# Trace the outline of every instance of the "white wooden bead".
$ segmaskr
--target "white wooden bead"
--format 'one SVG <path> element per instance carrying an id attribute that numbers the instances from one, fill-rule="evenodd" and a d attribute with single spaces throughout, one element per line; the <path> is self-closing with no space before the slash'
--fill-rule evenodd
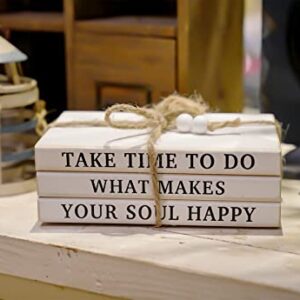
<path id="1" fill-rule="evenodd" d="M 191 115 L 184 113 L 185 114 L 180 114 L 176 119 L 176 126 L 178 131 L 183 133 L 184 132 L 191 132 L 193 124 L 193 117 Z"/>
<path id="2" fill-rule="evenodd" d="M 207 131 L 208 124 L 208 120 L 207 120 L 206 116 L 202 115 L 197 115 L 193 120 L 192 132 L 198 134 L 205 134 Z"/>

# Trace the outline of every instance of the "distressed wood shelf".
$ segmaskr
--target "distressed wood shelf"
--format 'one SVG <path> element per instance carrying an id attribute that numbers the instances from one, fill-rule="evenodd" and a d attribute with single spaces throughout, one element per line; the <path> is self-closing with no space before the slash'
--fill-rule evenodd
<path id="1" fill-rule="evenodd" d="M 122 226 L 82 226 L 42 225 L 37 222 L 37 194 L 33 193 L 0 199 L 0 294 L 0 298 L 6 299 L 5 276 L 27 280 L 61 286 L 98 294 L 133 299 L 218 299 L 226 300 L 239 299 L 274 299 L 295 300 L 300 298 L 300 237 L 299 233 L 300 217 L 299 181 L 283 181 L 282 230 L 243 229 L 167 228 L 156 229 L 152 227 Z M 18 288 L 9 291 L 17 293 Z"/>
<path id="2" fill-rule="evenodd" d="M 0 14 L 0 26 L 3 28 L 7 28 L 12 30 L 25 31 L 33 31 L 54 32 L 64 32 L 64 18 L 63 13 L 55 12 L 46 12 L 24 11 L 19 12 L 15 12 Z"/>
<path id="3" fill-rule="evenodd" d="M 176 17 L 149 17 L 145 16 L 141 17 L 133 16 L 122 16 L 120 17 L 113 17 L 109 18 L 85 20 L 77 21 L 75 24 L 75 30 L 83 30 L 96 33 L 103 34 L 122 34 L 139 36 L 154 37 L 176 38 Z"/>

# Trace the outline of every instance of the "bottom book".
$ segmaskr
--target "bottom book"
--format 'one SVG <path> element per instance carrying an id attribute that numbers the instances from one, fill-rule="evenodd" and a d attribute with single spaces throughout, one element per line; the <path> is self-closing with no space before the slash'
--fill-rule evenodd
<path id="1" fill-rule="evenodd" d="M 281 207 L 280 203 L 248 202 L 209 201 L 163 200 L 161 203 L 161 217 L 163 225 L 180 226 L 209 226 L 232 227 L 280 227 L 280 214 Z M 39 198 L 38 202 L 39 216 L 39 220 L 44 223 L 74 223 L 121 224 L 144 225 L 150 225 L 155 223 L 155 206 L 154 201 L 148 200 L 121 200 L 103 199 L 57 198 Z"/>

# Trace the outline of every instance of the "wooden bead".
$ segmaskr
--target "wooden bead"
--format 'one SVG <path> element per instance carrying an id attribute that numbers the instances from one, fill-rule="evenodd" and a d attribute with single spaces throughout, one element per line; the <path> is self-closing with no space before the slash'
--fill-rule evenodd
<path id="1" fill-rule="evenodd" d="M 186 132 L 191 132 L 193 124 L 193 117 L 191 115 L 184 113 L 185 114 L 180 114 L 176 119 L 176 126 L 178 131 L 183 133 Z"/>
<path id="2" fill-rule="evenodd" d="M 205 134 L 207 132 L 208 122 L 207 118 L 203 115 L 197 115 L 193 120 L 192 132 L 198 134 Z"/>

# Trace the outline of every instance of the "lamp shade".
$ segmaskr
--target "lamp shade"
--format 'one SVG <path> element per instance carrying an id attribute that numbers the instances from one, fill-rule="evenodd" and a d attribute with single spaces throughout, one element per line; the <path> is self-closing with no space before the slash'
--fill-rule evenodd
<path id="1" fill-rule="evenodd" d="M 5 39 L 4 38 L 0 36 L 0 63 L 5 63 L 18 62 L 23 61 L 27 59 L 27 56 L 14 46 Z"/>

